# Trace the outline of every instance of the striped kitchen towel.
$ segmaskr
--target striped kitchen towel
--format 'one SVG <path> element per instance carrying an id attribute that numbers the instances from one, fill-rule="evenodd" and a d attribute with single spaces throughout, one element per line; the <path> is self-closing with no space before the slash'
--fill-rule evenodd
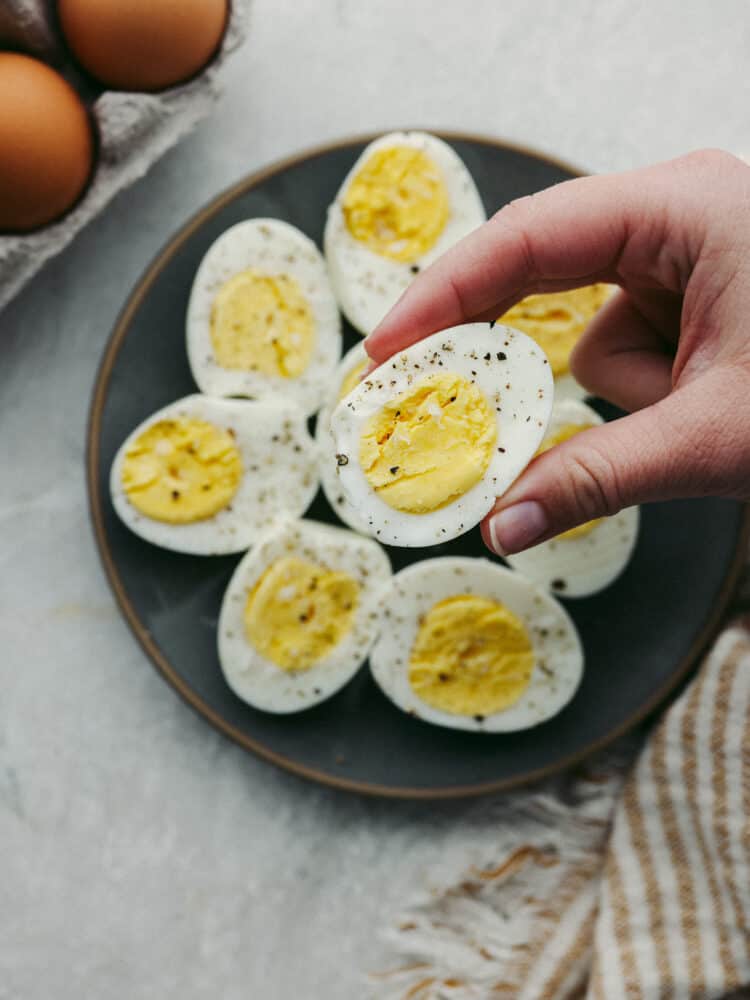
<path id="1" fill-rule="evenodd" d="M 690 686 L 675 701 L 646 739 L 627 740 L 565 784 L 551 783 L 478 806 L 496 815 L 497 839 L 486 865 L 456 872 L 450 882 L 428 890 L 408 906 L 386 938 L 395 967 L 369 977 L 372 996 L 380 1000 L 574 1000 L 662 1000 L 700 1000 L 750 996 L 750 620 L 738 621 L 721 635 Z"/>

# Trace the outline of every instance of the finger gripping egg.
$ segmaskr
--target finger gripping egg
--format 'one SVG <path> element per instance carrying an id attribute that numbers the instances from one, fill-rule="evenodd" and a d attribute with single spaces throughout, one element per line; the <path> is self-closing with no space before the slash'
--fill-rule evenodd
<path id="1" fill-rule="evenodd" d="M 25 232 L 49 223 L 70 209 L 82 194 L 91 173 L 94 147 L 91 127 L 86 110 L 75 92 L 60 75 L 40 61 L 16 53 L 0 52 L 0 232 Z"/>
<path id="2" fill-rule="evenodd" d="M 323 401 L 341 353 L 340 318 L 323 259 L 314 243 L 300 231 L 283 221 L 263 218 L 243 221 L 226 230 L 209 248 L 196 273 L 188 305 L 186 324 L 188 357 L 193 375 L 201 391 L 209 395 L 272 398 L 281 393 L 296 400 L 308 414 L 314 412 Z"/>
<path id="3" fill-rule="evenodd" d="M 574 624 L 558 602 L 518 574 L 485 559 L 452 557 L 418 561 L 395 575 L 381 596 L 379 616 L 380 634 L 370 654 L 371 673 L 384 694 L 402 711 L 431 723 L 457 729 L 491 732 L 508 732 L 532 727 L 557 714 L 574 695 L 583 673 L 583 650 Z"/>
<path id="4" fill-rule="evenodd" d="M 477 525 L 532 458 L 544 434 L 552 407 L 553 385 L 549 364 L 537 345 L 521 333 L 499 325 L 469 324 L 436 333 L 388 360 L 354 388 L 336 407 L 330 421 L 335 453 L 329 456 L 343 493 L 377 539 L 388 544 L 409 547 L 433 545 L 457 537 Z"/>
<path id="5" fill-rule="evenodd" d="M 390 577 L 389 558 L 377 543 L 344 529 L 309 521 L 284 521 L 263 535 L 238 565 L 223 599 L 218 628 L 219 661 L 228 684 L 240 698 L 257 708 L 274 713 L 288 713 L 307 708 L 328 698 L 349 681 L 365 659 L 375 637 L 378 595 Z"/>
<path id="6" fill-rule="evenodd" d="M 352 324 L 364 334 L 370 333 L 414 278 L 417 273 L 487 219 L 483 205 L 471 175 L 457 153 L 447 143 L 425 132 L 404 132 L 385 135 L 368 145 L 351 169 L 329 209 L 324 237 L 325 253 L 335 291 L 343 312 Z"/>
<path id="7" fill-rule="evenodd" d="M 510 565 L 538 584 L 564 597 L 585 597 L 600 591 L 614 582 L 627 566 L 635 546 L 639 524 L 639 507 L 629 507 L 609 517 L 595 519 L 524 551 L 506 557 Z M 582 402 L 568 399 L 554 405 L 548 429 L 539 451 L 544 452 L 590 428 L 602 424 L 602 419 L 596 411 Z"/>
<path id="8" fill-rule="evenodd" d="M 289 400 L 258 402 L 216 399 L 195 394 L 172 403 L 145 420 L 124 442 L 112 463 L 110 488 L 114 509 L 125 525 L 148 542 L 177 551 L 205 556 L 245 551 L 258 535 L 281 515 L 299 516 L 309 507 L 318 485 L 314 443 L 308 434 L 304 413 Z"/>

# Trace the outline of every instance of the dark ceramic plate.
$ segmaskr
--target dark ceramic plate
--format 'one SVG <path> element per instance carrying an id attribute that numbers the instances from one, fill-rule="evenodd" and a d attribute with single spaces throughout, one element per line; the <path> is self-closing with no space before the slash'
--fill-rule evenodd
<path id="1" fill-rule="evenodd" d="M 111 461 L 122 440 L 143 418 L 174 399 L 195 391 L 184 349 L 184 315 L 194 271 L 213 240 L 229 226 L 248 216 L 275 216 L 297 225 L 320 245 L 327 206 L 369 136 L 302 154 L 246 179 L 208 205 L 181 230 L 151 264 L 126 303 L 106 349 L 93 396 L 88 443 L 88 482 L 95 533 L 108 577 L 125 616 L 144 649 L 171 685 L 216 727 L 247 749 L 305 777 L 360 792 L 407 797 L 449 797 L 505 788 L 564 767 L 610 741 L 655 708 L 686 675 L 718 623 L 737 576 L 748 522 L 741 504 L 713 499 L 655 505 L 644 509 L 637 550 L 626 572 L 610 589 L 590 599 L 566 602 L 583 638 L 587 661 L 582 685 L 570 705 L 554 719 L 530 731 L 508 735 L 467 734 L 427 725 L 401 713 L 379 692 L 365 667 L 338 695 L 324 704 L 294 716 L 278 717 L 257 712 L 236 698 L 222 679 L 215 647 L 216 622 L 224 589 L 239 557 L 188 557 L 162 550 L 138 539 L 119 522 L 110 503 L 107 482 Z M 539 155 L 487 139 L 447 134 L 473 175 L 490 213 L 507 201 L 574 176 L 574 169 Z M 433 550 L 390 550 L 395 570 L 427 554 L 486 555 L 478 530 Z M 320 492 L 308 515 L 314 519 L 336 521 Z M 360 338 L 347 328 L 346 348 Z"/>

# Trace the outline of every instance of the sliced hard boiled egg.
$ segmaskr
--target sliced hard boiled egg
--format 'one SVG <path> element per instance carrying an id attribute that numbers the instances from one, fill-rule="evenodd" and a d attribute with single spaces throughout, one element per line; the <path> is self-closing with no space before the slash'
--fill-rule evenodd
<path id="1" fill-rule="evenodd" d="M 462 160 L 447 143 L 425 132 L 397 132 L 383 136 L 368 145 L 349 172 L 329 210 L 323 242 L 335 293 L 347 318 L 362 334 L 369 334 L 406 289 L 417 273 L 487 219 L 476 185 Z"/>
<path id="2" fill-rule="evenodd" d="M 340 362 L 327 399 L 317 416 L 315 434 L 319 457 L 321 484 L 325 495 L 330 505 L 341 520 L 353 530 L 368 533 L 369 529 L 366 519 L 353 507 L 346 497 L 339 482 L 338 467 L 331 457 L 335 452 L 330 426 L 332 412 L 338 404 L 360 382 L 360 377 L 369 363 L 369 358 L 361 342 L 351 349 Z"/>
<path id="3" fill-rule="evenodd" d="M 392 573 L 387 555 L 377 543 L 345 529 L 309 521 L 283 521 L 263 535 L 236 568 L 223 600 L 218 627 L 219 661 L 228 684 L 241 699 L 259 709 L 276 713 L 297 712 L 327 699 L 348 682 L 366 658 L 376 633 L 377 597 Z"/>
<path id="4" fill-rule="evenodd" d="M 202 393 L 218 396 L 243 396 L 262 399 L 284 394 L 296 401 L 309 415 L 320 406 L 341 353 L 340 318 L 323 259 L 314 243 L 297 228 L 277 219 L 250 219 L 230 227 L 210 247 L 197 270 L 190 296 L 186 324 L 188 357 L 193 375 Z"/>
<path id="5" fill-rule="evenodd" d="M 370 654 L 371 674 L 386 696 L 400 709 L 427 722 L 456 729 L 505 733 L 534 726 L 557 714 L 575 693 L 583 671 L 583 651 L 575 626 L 559 602 L 521 576 L 487 560 L 458 557 L 430 559 L 415 563 L 395 575 L 380 599 L 380 635 Z"/>
<path id="6" fill-rule="evenodd" d="M 115 456 L 111 471 L 110 488 L 114 509 L 125 525 L 141 537 L 161 547 L 191 554 L 214 555 L 244 551 L 254 542 L 256 535 L 279 515 L 300 516 L 311 503 L 318 486 L 315 446 L 307 430 L 304 412 L 290 400 L 270 401 L 223 400 L 196 394 L 176 401 L 150 416 L 130 434 Z"/>
<path id="7" fill-rule="evenodd" d="M 610 517 L 600 518 L 580 526 L 522 552 L 506 557 L 510 565 L 538 584 L 553 591 L 562 597 L 585 597 L 608 587 L 623 571 L 632 554 L 638 534 L 639 507 L 629 507 Z M 598 413 L 581 401 L 565 400 L 554 405 L 547 434 L 538 452 L 545 451 L 581 432 L 603 422 Z"/>
<path id="8" fill-rule="evenodd" d="M 588 393 L 576 380 L 570 370 L 570 355 L 590 321 L 614 292 L 614 286 L 599 283 L 559 292 L 530 295 L 515 305 L 500 318 L 500 322 L 519 329 L 537 342 L 549 359 L 555 381 L 555 396 L 557 400 L 586 398 Z"/>
<path id="9" fill-rule="evenodd" d="M 328 457 L 345 497 L 365 522 L 370 533 L 384 543 L 408 547 L 428 546 L 452 539 L 475 527 L 530 461 L 544 435 L 552 405 L 553 383 L 549 364 L 538 346 L 522 333 L 499 325 L 469 324 L 435 333 L 391 358 L 362 381 L 338 404 L 330 420 L 335 452 Z"/>

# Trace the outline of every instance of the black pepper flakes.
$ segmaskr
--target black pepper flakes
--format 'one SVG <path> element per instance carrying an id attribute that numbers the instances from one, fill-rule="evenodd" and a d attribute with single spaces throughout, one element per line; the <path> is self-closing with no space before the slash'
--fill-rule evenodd
<path id="1" fill-rule="evenodd" d="M 498 351 L 496 355 L 498 361 L 503 361 L 507 360 L 507 355 L 504 353 L 506 352 Z"/>
<path id="2" fill-rule="evenodd" d="M 341 467 L 347 465 L 349 460 L 347 455 L 341 453 L 336 454 L 337 465 Z"/>
<path id="3" fill-rule="evenodd" d="M 390 467 L 390 472 L 393 476 L 394 475 L 398 472 L 400 467 L 398 466 L 392 466 L 394 467 Z"/>
<path id="4" fill-rule="evenodd" d="M 562 591 L 566 589 L 566 581 L 562 579 L 558 578 L 552 581 L 551 586 L 554 590 Z"/>

